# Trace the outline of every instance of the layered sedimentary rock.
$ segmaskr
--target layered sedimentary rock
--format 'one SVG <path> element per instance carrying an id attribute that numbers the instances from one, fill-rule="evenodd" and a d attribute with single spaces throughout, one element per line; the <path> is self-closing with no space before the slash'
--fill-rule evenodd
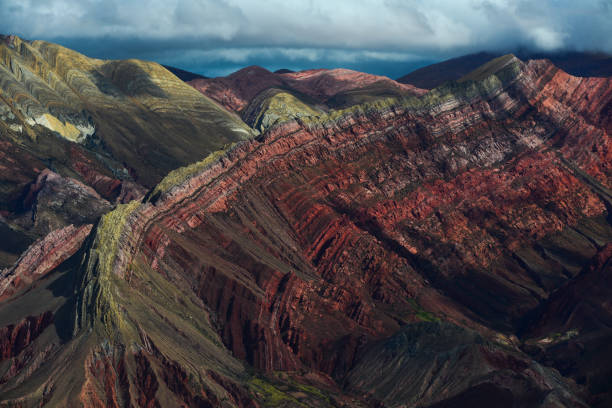
<path id="1" fill-rule="evenodd" d="M 51 232 L 42 239 L 38 240 L 27 249 L 12 267 L 0 271 L 0 300 L 11 297 L 19 288 L 30 286 L 34 280 L 38 279 L 54 269 L 74 254 L 81 246 L 83 242 L 90 232 L 92 228 L 92 224 L 88 224 L 78 227 L 71 225 Z"/>
<path id="2" fill-rule="evenodd" d="M 70 224 L 82 225 L 95 222 L 103 214 L 113 209 L 111 203 L 104 199 L 92 188 L 74 179 L 62 177 L 46 168 L 39 175 L 35 183 L 30 186 L 23 199 L 22 205 L 23 215 L 14 219 L 14 223 L 41 235 L 45 235 L 53 231 Z"/>
<path id="3" fill-rule="evenodd" d="M 108 170 L 124 179 L 130 176 L 143 185 L 152 187 L 170 170 L 194 161 L 228 143 L 250 137 L 250 129 L 230 114 L 197 92 L 159 65 L 136 60 L 120 61 L 104 61 L 89 58 L 56 45 L 38 41 L 28 42 L 14 37 L 0 45 L 3 123 L 20 139 L 37 138 L 39 134 L 49 131 L 63 139 L 81 144 L 108 157 L 93 157 L 94 162 L 102 162 Z"/>
<path id="4" fill-rule="evenodd" d="M 567 378 L 546 365 L 546 349 L 538 355 L 523 341 L 545 335 L 560 322 L 538 325 L 544 332 L 529 331 L 540 310 L 559 308 L 554 297 L 583 280 L 585 265 L 606 253 L 612 234 L 608 219 L 611 80 L 573 78 L 545 61 L 522 62 L 510 55 L 490 62 L 461 82 L 451 83 L 422 95 L 375 98 L 369 103 L 332 111 L 286 116 L 274 106 L 259 138 L 231 144 L 201 160 L 171 172 L 142 199 L 123 204 L 102 216 L 77 253 L 37 281 L 32 290 L 0 304 L 0 326 L 11 332 L 30 317 L 52 313 L 49 325 L 32 330 L 31 341 L 5 357 L 12 367 L 1 386 L 5 405 L 168 406 L 416 406 L 490 405 L 493 398 L 506 406 L 584 406 L 601 403 L 607 390 Z M 312 78 L 315 73 L 281 75 Z"/>

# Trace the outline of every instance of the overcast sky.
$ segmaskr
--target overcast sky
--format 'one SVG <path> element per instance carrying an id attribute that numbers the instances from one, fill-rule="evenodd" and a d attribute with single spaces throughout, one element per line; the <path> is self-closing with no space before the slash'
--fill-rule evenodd
<path id="1" fill-rule="evenodd" d="M 0 0 L 0 33 L 15 34 L 28 39 L 41 39 L 56 42 L 97 58 L 138 58 L 152 60 L 211 76 L 224 75 L 245 66 L 255 64 L 274 70 L 279 68 L 302 69 L 318 67 L 344 67 L 396 77 L 425 64 L 476 51 L 512 50 L 517 48 L 549 51 L 569 49 L 612 52 L 612 0 L 288 0 Z"/>

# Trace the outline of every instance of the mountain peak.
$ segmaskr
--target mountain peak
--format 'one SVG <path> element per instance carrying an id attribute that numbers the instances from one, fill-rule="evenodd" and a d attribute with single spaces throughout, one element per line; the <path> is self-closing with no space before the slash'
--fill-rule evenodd
<path id="1" fill-rule="evenodd" d="M 11 48 L 13 48 L 21 41 L 23 41 L 17 36 L 12 34 L 6 35 L 0 34 L 0 42 L 1 42 L 5 44 Z"/>
<path id="2" fill-rule="evenodd" d="M 523 64 L 514 54 L 507 54 L 493 59 L 482 65 L 466 75 L 460 78 L 457 82 L 474 81 L 479 81 L 484 79 L 491 75 L 495 75 L 510 66 L 516 64 Z"/>
<path id="3" fill-rule="evenodd" d="M 241 69 L 229 75 L 229 77 L 255 76 L 264 75 L 274 75 L 272 72 L 260 66 L 256 65 L 252 65 Z"/>

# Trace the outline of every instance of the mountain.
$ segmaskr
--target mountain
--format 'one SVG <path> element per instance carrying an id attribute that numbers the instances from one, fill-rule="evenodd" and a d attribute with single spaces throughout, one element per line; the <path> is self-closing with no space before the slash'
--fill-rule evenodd
<path id="1" fill-rule="evenodd" d="M 39 41 L 28 42 L 14 36 L 0 38 L 0 129 L 1 133 L 0 176 L 0 228 L 7 239 L 0 240 L 0 267 L 12 264 L 27 245 L 54 229 L 77 221 L 92 222 L 111 207 L 111 203 L 129 201 L 157 184 L 170 171 L 198 160 L 225 145 L 252 137 L 255 133 L 237 117 L 177 78 L 158 64 L 134 60 L 122 61 L 105 61 L 92 59 L 57 45 Z M 99 202 L 94 213 L 84 202 Z M 49 206 L 60 209 L 61 214 L 44 210 Z M 79 215 L 82 210 L 90 213 Z M 56 175 L 48 177 L 50 171 Z"/>
<path id="2" fill-rule="evenodd" d="M 448 81 L 457 80 L 490 60 L 498 57 L 503 54 L 488 52 L 481 52 L 450 59 L 418 69 L 396 80 L 401 83 L 414 85 L 416 87 L 426 89 L 432 89 Z M 516 55 L 523 61 L 535 59 L 548 59 L 558 67 L 575 76 L 586 77 L 607 77 L 612 76 L 612 56 L 601 53 L 572 52 L 539 53 L 529 52 L 520 52 Z"/>
<path id="3" fill-rule="evenodd" d="M 164 69 L 165 68 L 172 73 L 177 77 L 183 81 L 187 82 L 196 79 L 204 79 L 208 78 L 202 75 L 171 66 L 163 65 Z"/>
<path id="4" fill-rule="evenodd" d="M 50 128 L 21 121 L 22 133 L 11 129 L 12 121 L 2 118 L 2 164 L 23 182 L 22 190 L 2 214 L 6 227 L 19 238 L 17 218 L 46 220 L 30 227 L 32 242 L 11 239 L 13 251 L 22 251 L 0 274 L 0 406 L 173 407 L 446 407 L 477 406 L 524 407 L 606 407 L 612 402 L 612 388 L 607 380 L 612 361 L 608 346 L 610 327 L 607 277 L 612 239 L 610 219 L 611 185 L 612 78 L 575 78 L 545 60 L 524 61 L 509 54 L 487 62 L 461 79 L 427 91 L 352 71 L 323 70 L 275 74 L 253 66 L 224 78 L 193 81 L 193 90 L 155 64 L 117 61 L 112 66 L 148 66 L 148 77 L 131 70 L 121 75 L 108 74 L 116 89 L 129 92 L 145 83 L 146 95 L 113 96 L 107 104 L 140 124 L 146 120 L 161 128 L 152 135 L 134 130 L 133 139 L 157 143 L 155 149 L 185 161 L 180 145 L 201 138 L 221 145 L 220 136 L 209 128 L 187 134 L 177 131 L 183 121 L 208 121 L 229 136 L 219 148 L 175 169 L 154 168 L 165 176 L 145 180 L 140 172 L 116 182 L 132 185 L 115 198 L 73 169 L 86 160 L 55 154 L 65 164 L 52 170 L 39 155 L 40 133 L 104 164 L 107 156 L 130 169 L 140 168 L 145 150 L 135 149 L 119 160 L 81 142 L 85 134 L 68 141 L 62 133 L 81 116 L 60 115 L 53 104 L 40 104 L 63 125 Z M 57 98 L 48 90 L 6 95 L 26 78 L 33 84 L 56 76 L 33 64 L 31 70 L 6 68 L 50 44 L 13 39 L 4 47 L 2 95 L 16 118 L 25 117 L 24 101 Z M 113 117 L 93 101 L 97 88 L 72 86 L 56 93 L 75 106 L 87 108 L 105 149 L 115 139 L 99 121 Z M 67 58 L 50 58 L 75 86 L 94 74 L 76 53 Z M 166 97 L 151 96 L 145 77 L 158 86 Z M 32 156 L 29 162 L 15 159 L 20 147 Z M 160 108 L 160 115 L 147 115 L 152 105 Z M 25 139 L 30 128 L 37 137 Z"/>
<path id="5" fill-rule="evenodd" d="M 228 109 L 240 113 L 248 109 L 248 104 L 258 95 L 266 90 L 277 89 L 288 92 L 307 103 L 326 111 L 332 108 L 345 107 L 353 104 L 364 103 L 373 96 L 390 96 L 417 95 L 425 92 L 410 85 L 401 84 L 386 77 L 378 76 L 345 69 L 321 69 L 296 72 L 284 71 L 273 73 L 261 67 L 251 66 L 238 71 L 226 77 L 194 80 L 190 84 Z M 351 95 L 355 95 L 348 104 L 342 99 L 351 100 Z"/>

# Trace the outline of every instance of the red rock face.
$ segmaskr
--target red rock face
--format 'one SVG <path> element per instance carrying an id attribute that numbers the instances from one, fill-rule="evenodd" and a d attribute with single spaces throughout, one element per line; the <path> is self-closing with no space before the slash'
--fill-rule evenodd
<path id="1" fill-rule="evenodd" d="M 283 78 L 289 79 L 293 81 L 293 86 L 301 92 L 324 100 L 337 94 L 349 90 L 363 88 L 376 83 L 383 83 L 413 95 L 423 95 L 426 91 L 407 84 L 401 84 L 386 77 L 373 75 L 346 69 L 336 69 L 328 70 L 318 69 L 282 74 Z"/>
<path id="2" fill-rule="evenodd" d="M 425 113 L 399 105 L 376 111 L 359 112 L 313 127 L 294 121 L 271 129 L 259 140 L 242 144 L 220 161 L 160 198 L 153 204 L 144 205 L 127 221 L 132 225 L 114 270 L 121 275 L 133 258 L 145 260 L 164 277 L 189 281 L 198 295 L 218 316 L 225 344 L 239 357 L 264 370 L 294 370 L 304 366 L 330 374 L 346 371 L 363 343 L 391 335 L 403 323 L 416 320 L 415 301 L 436 316 L 487 332 L 492 329 L 516 330 L 520 318 L 568 278 L 573 266 L 551 258 L 538 258 L 538 262 L 556 264 L 557 272 L 544 272 L 525 264 L 521 257 L 542 239 L 577 226 L 581 220 L 605 215 L 605 199 L 549 148 L 560 144 L 559 153 L 590 174 L 608 174 L 606 157 L 575 141 L 575 120 L 561 120 L 572 116 L 592 125 L 591 134 L 606 135 L 601 107 L 610 102 L 610 81 L 572 79 L 544 62 L 519 63 L 520 72 L 501 90 L 465 102 L 459 97 Z M 551 92 L 564 78 L 570 91 Z M 587 242 L 584 250 L 587 257 L 597 249 Z M 592 102 L 579 108 L 586 97 Z"/>
<path id="3" fill-rule="evenodd" d="M 0 362 L 16 356 L 38 337 L 53 321 L 53 314 L 50 312 L 46 312 L 38 316 L 30 316 L 16 324 L 7 326 L 0 328 Z"/>
<path id="4" fill-rule="evenodd" d="M 411 85 L 399 83 L 388 78 L 344 69 L 336 69 L 330 70 L 322 69 L 280 74 L 270 72 L 260 67 L 254 66 L 245 68 L 226 77 L 216 78 L 196 79 L 188 83 L 201 92 L 215 100 L 228 109 L 237 112 L 242 111 L 258 94 L 267 89 L 272 88 L 290 89 L 310 97 L 321 103 L 333 96 L 342 92 L 366 87 L 377 83 L 382 84 L 413 95 L 420 95 L 426 92 Z"/>
<path id="5" fill-rule="evenodd" d="M 204 94 L 215 100 L 228 109 L 234 111 L 239 111 L 243 109 L 253 97 L 263 90 L 273 87 L 281 86 L 283 83 L 282 77 L 279 76 L 259 67 L 254 66 L 245 68 L 225 78 L 213 79 L 197 79 L 187 82 L 192 86 Z"/>
<path id="6" fill-rule="evenodd" d="M 78 227 L 71 225 L 58 230 L 53 231 L 43 238 L 37 241 L 26 250 L 13 267 L 0 271 L 0 301 L 9 298 L 20 289 L 29 286 L 35 281 L 54 269 L 77 251 L 91 231 L 92 225 L 89 224 Z"/>
<path id="7" fill-rule="evenodd" d="M 548 303 L 553 310 L 570 310 L 554 302 L 555 294 L 582 280 L 584 264 L 606 254 L 612 231 L 607 218 L 612 199 L 609 194 L 609 107 L 612 100 L 612 80 L 575 79 L 543 61 L 524 63 L 510 59 L 503 69 L 479 83 L 453 83 L 420 98 L 373 104 L 316 119 L 294 120 L 270 127 L 257 139 L 241 142 L 181 183 L 121 209 L 128 214 L 105 232 L 92 237 L 77 270 L 71 318 L 74 342 L 81 341 L 85 376 L 78 392 L 81 404 L 88 406 L 219 406 L 222 400 L 233 406 L 255 406 L 252 388 L 239 384 L 247 375 L 238 368 L 221 367 L 202 345 L 232 356 L 223 360 L 235 365 L 234 357 L 265 373 L 280 371 L 313 373 L 318 385 L 355 396 L 366 404 L 410 405 L 418 393 L 440 408 L 448 401 L 492 404 L 495 393 L 503 392 L 503 403 L 583 406 L 563 378 L 535 363 L 518 349 L 526 318 Z M 286 84 L 320 98 L 382 79 L 346 71 L 315 71 L 274 75 L 249 67 L 227 79 L 204 82 L 204 90 L 230 109 L 241 110 L 261 89 Z M 430 391 L 410 394 L 398 375 L 391 395 L 380 369 L 373 370 L 400 332 L 411 338 L 399 354 L 386 355 L 397 367 L 421 380 L 436 372 L 435 387 L 413 381 Z M 433 360 L 423 346 L 424 362 L 412 364 L 411 341 L 431 337 L 430 326 L 410 324 L 422 321 L 447 321 L 462 327 L 432 323 L 440 333 L 440 353 Z M 67 257 L 23 256 L 23 271 L 5 276 L 32 276 L 46 273 Z M 67 233 L 78 237 L 60 253 L 74 253 L 89 231 Z M 108 180 L 87 176 L 100 190 L 117 191 Z M 120 201 L 139 196 L 126 190 Z M 205 331 L 213 327 L 220 337 Z M 473 393 L 487 397 L 474 401 Z M 204 363 L 191 361 L 204 355 Z M 467 335 L 468 343 L 456 343 Z"/>
<path id="8" fill-rule="evenodd" d="M 88 356 L 85 362 L 85 380 L 79 396 L 80 402 L 86 407 L 120 407 L 129 406 L 132 400 L 137 407 L 154 408 L 172 404 L 173 406 L 211 408 L 221 406 L 221 401 L 211 389 L 197 389 L 192 385 L 193 381 L 179 364 L 165 357 L 149 340 L 147 344 L 152 350 L 140 350 L 134 353 L 106 347 L 97 349 Z M 216 373 L 211 373 L 210 378 L 216 385 L 224 388 L 227 392 L 224 401 L 238 407 L 257 407 L 248 396 L 247 392 L 240 386 Z M 168 389 L 171 400 L 160 398 L 160 388 Z"/>

